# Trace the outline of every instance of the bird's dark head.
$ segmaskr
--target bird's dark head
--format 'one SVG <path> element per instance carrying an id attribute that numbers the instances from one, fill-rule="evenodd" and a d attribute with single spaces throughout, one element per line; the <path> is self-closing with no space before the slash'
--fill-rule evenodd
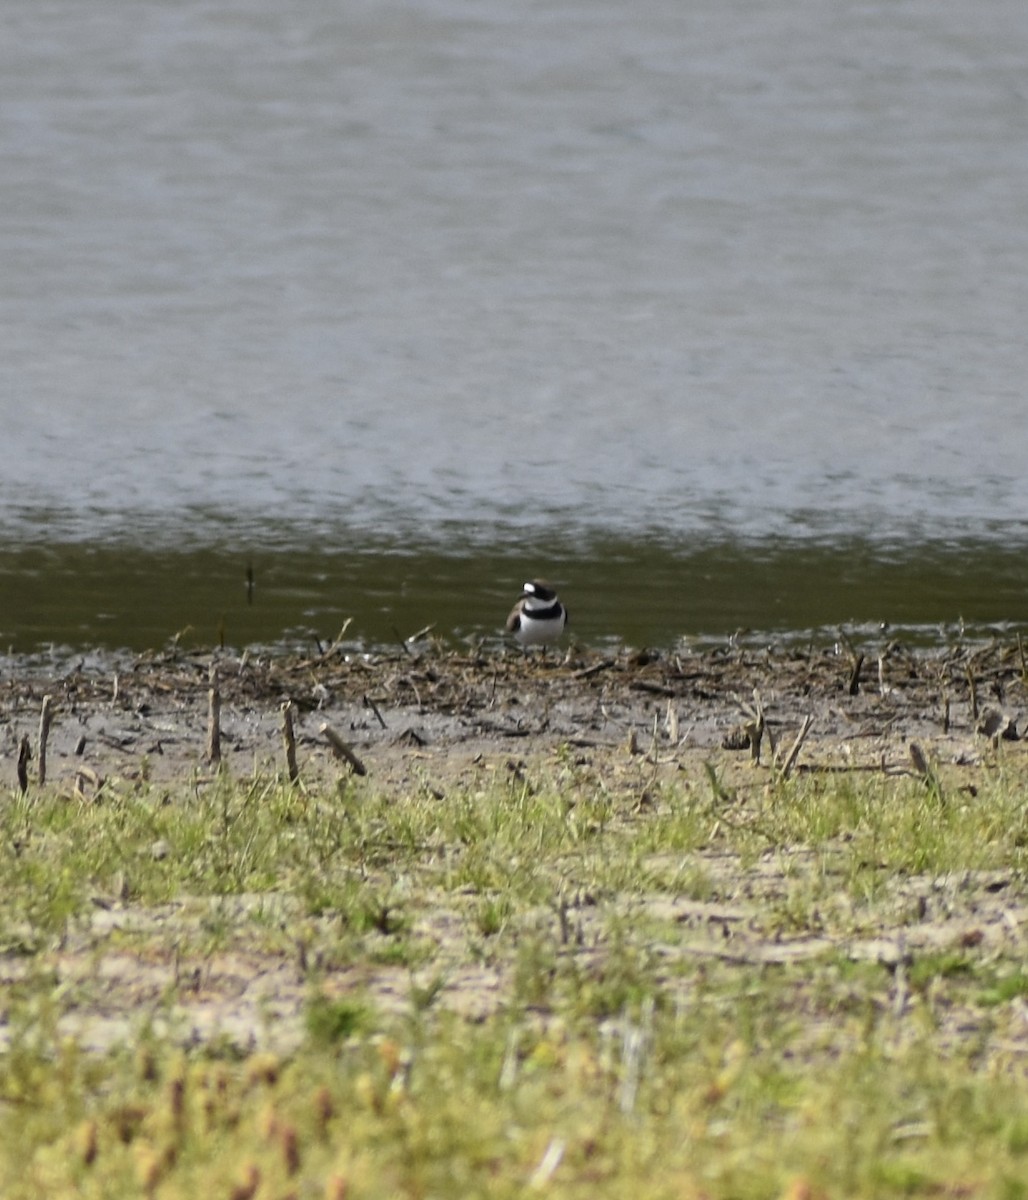
<path id="1" fill-rule="evenodd" d="M 557 597 L 556 590 L 546 582 L 541 580 L 535 580 L 524 583 L 523 587 L 523 594 L 525 598 L 533 597 L 541 601 L 548 602 L 554 601 Z"/>

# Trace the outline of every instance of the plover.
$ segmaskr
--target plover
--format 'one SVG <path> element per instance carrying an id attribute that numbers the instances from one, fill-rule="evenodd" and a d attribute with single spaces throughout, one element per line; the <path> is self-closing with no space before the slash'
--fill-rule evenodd
<path id="1" fill-rule="evenodd" d="M 545 645 L 559 639 L 569 619 L 568 611 L 559 599 L 555 590 L 543 581 L 536 580 L 524 583 L 522 595 L 507 618 L 506 630 L 513 635 L 524 648 L 534 645 Z"/>

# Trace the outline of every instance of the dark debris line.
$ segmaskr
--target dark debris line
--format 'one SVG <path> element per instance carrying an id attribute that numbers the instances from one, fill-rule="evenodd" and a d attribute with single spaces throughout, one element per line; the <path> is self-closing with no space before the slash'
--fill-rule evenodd
<path id="1" fill-rule="evenodd" d="M 222 704 L 277 712 L 288 701 L 299 715 L 346 704 L 371 712 L 384 733 L 396 710 L 450 715 L 479 730 L 516 735 L 538 728 L 523 715 L 568 705 L 638 714 L 674 704 L 684 709 L 683 721 L 716 715 L 726 730 L 754 703 L 775 723 L 797 726 L 816 710 L 818 735 L 857 736 L 904 728 L 910 736 L 949 731 L 952 725 L 990 737 L 1017 738 L 1016 714 L 1028 695 L 1025 658 L 1021 643 L 964 644 L 939 650 L 912 649 L 897 641 L 863 652 L 848 645 L 813 647 L 733 644 L 700 652 L 594 652 L 574 648 L 562 658 L 506 651 L 456 651 L 432 641 L 373 655 L 336 646 L 317 656 L 169 650 L 103 665 L 78 666 L 58 676 L 30 664 L 0 680 L 0 755 L 17 760 L 20 737 L 48 694 L 61 715 L 97 708 L 128 711 L 145 718 L 150 711 L 175 709 L 186 713 L 205 703 L 215 662 Z M 727 732 L 723 745 L 735 749 Z"/>
<path id="2" fill-rule="evenodd" d="M 872 655 L 835 646 L 817 649 L 734 646 L 692 653 L 624 652 L 614 655 L 574 649 L 562 659 L 517 653 L 452 651 L 434 642 L 414 654 L 329 651 L 316 657 L 268 654 L 234 656 L 218 651 L 149 653 L 109 670 L 73 669 L 57 677 L 32 665 L 0 682 L 3 703 L 40 697 L 49 689 L 95 701 L 112 699 L 112 689 L 130 688 L 138 695 L 141 685 L 157 694 L 186 693 L 208 685 L 212 661 L 220 662 L 219 679 L 224 699 L 275 701 L 287 696 L 306 708 L 321 708 L 326 689 L 352 700 L 404 693 L 426 705 L 477 706 L 502 687 L 592 686 L 614 691 L 630 689 L 677 697 L 719 698 L 729 691 L 750 691 L 755 685 L 788 694 L 834 697 L 904 691 L 908 700 L 927 708 L 946 697 L 966 703 L 973 695 L 1002 700 L 1007 689 L 1028 686 L 1028 669 L 1019 644 L 963 645 L 944 650 L 912 649 L 894 641 Z"/>

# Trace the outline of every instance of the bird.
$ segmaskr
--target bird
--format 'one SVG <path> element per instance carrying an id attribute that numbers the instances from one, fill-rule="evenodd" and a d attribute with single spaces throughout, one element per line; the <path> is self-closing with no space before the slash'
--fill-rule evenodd
<path id="1" fill-rule="evenodd" d="M 544 581 L 535 580 L 524 583 L 522 593 L 506 621 L 506 632 L 513 634 L 524 649 L 534 645 L 544 646 L 558 640 L 569 620 L 568 610 L 559 599 L 556 591 Z"/>

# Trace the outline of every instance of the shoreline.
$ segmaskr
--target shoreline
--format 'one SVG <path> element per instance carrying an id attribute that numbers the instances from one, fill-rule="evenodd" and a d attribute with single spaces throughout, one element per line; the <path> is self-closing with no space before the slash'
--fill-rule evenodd
<path id="1" fill-rule="evenodd" d="M 332 646 L 319 656 L 172 650 L 129 657 L 83 656 L 79 666 L 58 674 L 15 660 L 0 679 L 0 761 L 7 784 L 14 784 L 19 743 L 28 736 L 34 757 L 28 778 L 36 778 L 39 720 L 44 696 L 50 695 L 53 715 L 47 746 L 48 781 L 65 783 L 87 774 L 170 781 L 210 769 L 211 669 L 217 668 L 221 763 L 237 774 L 283 772 L 286 765 L 282 729 L 282 704 L 291 701 L 300 776 L 314 782 L 342 770 L 321 727 L 326 725 L 351 746 L 372 775 L 383 769 L 387 779 L 411 755 L 452 772 L 457 761 L 488 755 L 542 751 L 563 744 L 610 752 L 632 744 L 635 753 L 732 751 L 767 762 L 804 728 L 808 729 L 793 765 L 882 762 L 895 769 L 909 764 L 909 742 L 925 742 L 943 761 L 977 762 L 993 737 L 1017 740 L 1028 701 L 1028 678 L 1021 642 L 997 642 L 926 651 L 891 642 L 878 653 L 841 648 L 736 645 L 692 653 L 569 651 L 560 655 L 452 651 L 431 643 L 370 655 Z"/>

